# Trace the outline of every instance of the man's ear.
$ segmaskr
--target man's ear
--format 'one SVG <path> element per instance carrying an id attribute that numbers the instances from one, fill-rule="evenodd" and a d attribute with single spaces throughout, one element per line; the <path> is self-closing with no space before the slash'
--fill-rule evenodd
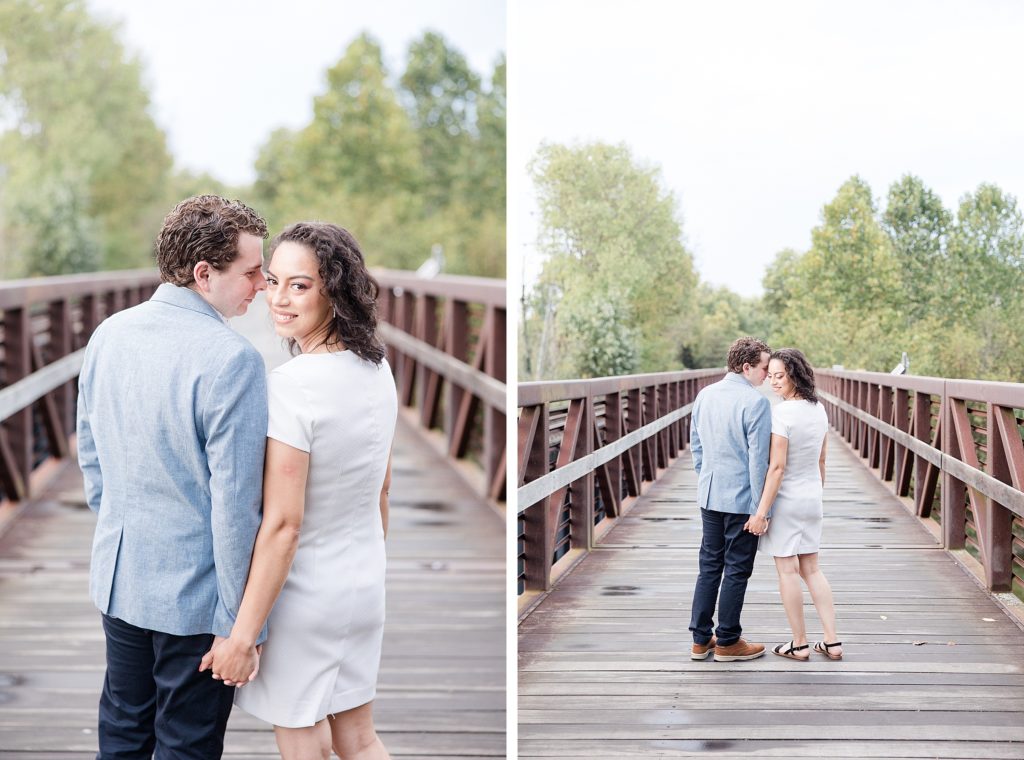
<path id="1" fill-rule="evenodd" d="M 193 270 L 193 277 L 197 287 L 204 292 L 209 292 L 210 265 L 205 261 L 200 261 L 195 266 Z"/>

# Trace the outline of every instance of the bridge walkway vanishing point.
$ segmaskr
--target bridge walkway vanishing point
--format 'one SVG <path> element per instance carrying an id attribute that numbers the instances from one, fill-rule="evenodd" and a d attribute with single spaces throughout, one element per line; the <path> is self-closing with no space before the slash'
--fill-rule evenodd
<path id="1" fill-rule="evenodd" d="M 804 664 L 770 654 L 750 662 L 691 661 L 688 625 L 702 528 L 696 505 L 696 479 L 687 450 L 519 626 L 518 744 L 520 757 L 580 757 L 851 758 L 1024 758 L 1024 630 L 952 558 L 836 433 L 830 432 L 821 565 L 833 588 L 844 660 L 833 662 L 816 653 Z M 770 647 L 790 638 L 772 559 L 758 554 L 743 613 L 744 638 Z M 806 590 L 805 611 L 809 640 L 820 638 L 821 628 Z"/>
<path id="2" fill-rule="evenodd" d="M 403 411 L 396 435 L 388 544 L 387 619 L 375 713 L 378 729 L 392 756 L 419 759 L 505 757 L 505 573 L 503 520 L 463 480 Z M 94 516 L 84 505 L 81 477 L 71 462 L 48 490 L 39 492 L 0 533 L 0 758 L 84 759 L 95 757 L 97 704 L 104 673 L 104 642 L 99 615 L 88 598 L 88 571 Z M 229 722 L 224 757 L 239 758 L 278 757 L 271 727 L 236 709 Z M 259 298 L 247 316 L 231 323 L 249 336 L 274 365 L 283 358 Z"/>

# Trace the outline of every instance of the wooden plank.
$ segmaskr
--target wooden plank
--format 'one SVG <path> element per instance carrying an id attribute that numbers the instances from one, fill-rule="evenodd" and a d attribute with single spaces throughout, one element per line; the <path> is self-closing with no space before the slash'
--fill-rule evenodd
<path id="1" fill-rule="evenodd" d="M 480 502 L 449 466 L 402 421 L 396 437 L 388 546 L 387 619 L 375 714 L 382 738 L 393 757 L 505 757 L 505 598 L 504 527 L 499 517 Z M 50 491 L 31 503 L 0 540 L 0 757 L 94 758 L 96 750 L 96 706 L 103 679 L 103 637 L 98 614 L 87 598 L 88 568 L 94 515 L 83 506 L 80 475 L 72 465 Z M 270 727 L 236 709 L 229 723 L 225 757 L 279 757 Z"/>
<path id="2" fill-rule="evenodd" d="M 821 565 L 832 586 L 845 657 L 836 663 L 816 654 L 805 664 L 768 655 L 752 662 L 690 661 L 688 624 L 701 532 L 694 475 L 686 454 L 664 474 L 589 554 L 519 626 L 519 756 L 617 758 L 654 756 L 835 757 L 1024 758 L 1024 632 L 945 552 L 935 538 L 835 434 L 830 434 Z M 790 638 L 772 558 L 758 555 L 743 612 L 744 637 L 770 645 Z M 811 637 L 820 628 L 807 592 L 804 608 Z M 867 441 L 882 463 L 889 454 Z"/>

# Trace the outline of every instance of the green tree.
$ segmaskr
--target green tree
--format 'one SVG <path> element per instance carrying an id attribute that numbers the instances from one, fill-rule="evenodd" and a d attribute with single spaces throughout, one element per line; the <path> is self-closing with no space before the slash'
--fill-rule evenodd
<path id="1" fill-rule="evenodd" d="M 658 169 L 637 164 L 626 146 L 593 143 L 577 146 L 543 144 L 529 167 L 537 190 L 540 219 L 539 250 L 547 256 L 540 280 L 540 289 L 558 301 L 553 311 L 555 339 L 550 342 L 559 359 L 553 374 L 560 377 L 589 376 L 638 371 L 656 371 L 678 367 L 684 317 L 690 308 L 688 299 L 696 283 L 691 254 L 683 246 L 674 197 L 662 187 Z M 593 346 L 599 333 L 602 337 L 599 349 Z"/>
<path id="2" fill-rule="evenodd" d="M 313 121 L 299 130 L 276 130 L 260 150 L 254 192 L 274 229 L 304 217 L 332 220 L 353 230 L 372 264 L 415 270 L 438 244 L 443 247 L 446 273 L 503 276 L 505 253 L 504 201 L 480 200 L 489 190 L 483 186 L 477 193 L 470 192 L 469 167 L 486 133 L 492 158 L 500 118 L 501 165 L 486 167 L 504 176 L 504 115 L 488 104 L 495 86 L 484 101 L 465 88 L 468 82 L 479 88 L 479 78 L 464 66 L 464 58 L 430 32 L 410 50 L 413 59 L 404 79 L 420 96 L 391 86 L 379 45 L 365 34 L 355 39 L 328 73 L 328 91 L 315 100 Z M 443 156 L 455 157 L 443 178 L 424 162 L 428 160 L 445 164 Z"/>
<path id="3" fill-rule="evenodd" d="M 1014 197 L 987 183 L 962 198 L 955 218 L 917 177 L 906 176 L 890 187 L 886 210 L 877 214 L 867 185 L 855 177 L 842 186 L 835 199 L 823 209 L 822 224 L 812 232 L 812 247 L 804 254 L 783 250 L 766 271 L 764 305 L 776 321 L 770 339 L 774 346 L 790 343 L 803 348 L 814 363 L 824 367 L 836 362 L 850 368 L 884 371 L 893 366 L 903 350 L 909 353 L 914 374 L 1018 381 L 1024 379 L 1020 363 L 1024 341 L 1024 220 Z"/>
<path id="4" fill-rule="evenodd" d="M 315 99 L 313 122 L 299 135 L 299 148 L 304 152 L 303 167 L 316 187 L 327 188 L 339 186 L 349 193 L 376 199 L 391 197 L 396 193 L 417 191 L 422 183 L 416 135 L 395 91 L 388 83 L 380 45 L 365 32 L 352 42 L 339 62 L 327 72 L 328 91 Z"/>
<path id="5" fill-rule="evenodd" d="M 802 349 L 813 363 L 822 366 L 841 364 L 845 366 L 878 369 L 892 367 L 904 349 L 898 322 L 900 293 L 898 272 L 889 239 L 876 218 L 876 210 L 870 189 L 861 178 L 854 176 L 840 187 L 835 198 L 823 208 L 820 225 L 812 230 L 812 247 L 799 258 L 790 251 L 781 252 L 765 277 L 766 303 L 778 322 L 771 339 L 773 345 L 794 345 Z"/>
<path id="6" fill-rule="evenodd" d="M 4 117 L 0 146 L 2 173 L 3 216 L 9 226 L 3 236 L 7 246 L 8 275 L 59 270 L 64 267 L 115 268 L 148 264 L 152 245 L 154 208 L 162 205 L 171 162 L 163 134 L 149 115 L 149 98 L 141 83 L 141 66 L 126 54 L 117 37 L 117 30 L 92 20 L 82 0 L 6 0 L 0 4 L 0 110 Z M 54 233 L 51 224 L 69 224 L 69 233 Z M 51 262 L 38 261 L 43 256 L 57 257 Z"/>
<path id="7" fill-rule="evenodd" d="M 952 220 L 951 215 L 943 206 L 940 198 L 913 175 L 906 175 L 889 188 L 887 205 L 881 219 L 882 227 L 888 235 L 900 279 L 900 307 L 907 320 L 908 326 L 934 312 L 944 296 L 943 288 L 949 274 L 945 252 L 945 244 Z"/>
<path id="8" fill-rule="evenodd" d="M 401 78 L 401 85 L 411 97 L 411 116 L 419 144 L 422 164 L 426 179 L 422 191 L 429 210 L 447 206 L 457 185 L 465 185 L 464 174 L 467 169 L 467 160 L 474 137 L 475 126 L 473 117 L 480 91 L 480 80 L 461 53 L 448 45 L 441 35 L 428 31 L 410 46 L 406 68 Z"/>
<path id="9" fill-rule="evenodd" d="M 496 63 L 490 79 L 490 86 L 479 98 L 477 110 L 477 126 L 478 138 L 476 146 L 469 154 L 469 186 L 463 190 L 463 201 L 478 214 L 488 213 L 500 215 L 503 229 L 506 200 L 506 61 L 503 53 Z"/>

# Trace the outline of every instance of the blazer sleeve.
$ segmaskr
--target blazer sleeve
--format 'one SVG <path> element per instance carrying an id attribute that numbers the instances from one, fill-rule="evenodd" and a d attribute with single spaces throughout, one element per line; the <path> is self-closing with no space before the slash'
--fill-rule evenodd
<path id="1" fill-rule="evenodd" d="M 690 420 L 690 444 L 692 460 L 695 471 L 699 476 L 703 459 L 703 454 L 702 445 L 697 428 L 697 420 L 700 404 L 700 399 L 699 395 L 694 404 Z"/>
<path id="2" fill-rule="evenodd" d="M 748 455 L 748 466 L 752 511 L 756 512 L 764 486 L 768 467 L 772 424 L 771 405 L 766 397 L 760 396 L 750 410 L 750 417 L 747 429 Z"/>
<path id="3" fill-rule="evenodd" d="M 76 439 L 78 464 L 82 472 L 87 505 L 94 512 L 99 512 L 103 492 L 102 474 L 97 450 L 92 432 L 87 401 L 92 372 L 91 350 L 87 349 L 79 379 L 79 388 L 76 418 Z"/>
<path id="4" fill-rule="evenodd" d="M 210 472 L 211 520 L 214 560 L 217 578 L 218 598 L 214 615 L 213 634 L 228 637 L 238 611 L 247 577 L 256 534 L 261 523 L 263 470 L 267 428 L 267 388 L 263 360 L 254 348 L 245 347 L 234 352 L 223 365 L 212 383 L 203 411 L 204 428 L 207 434 L 205 451 Z M 260 634 L 258 643 L 265 639 L 265 630 Z"/>

